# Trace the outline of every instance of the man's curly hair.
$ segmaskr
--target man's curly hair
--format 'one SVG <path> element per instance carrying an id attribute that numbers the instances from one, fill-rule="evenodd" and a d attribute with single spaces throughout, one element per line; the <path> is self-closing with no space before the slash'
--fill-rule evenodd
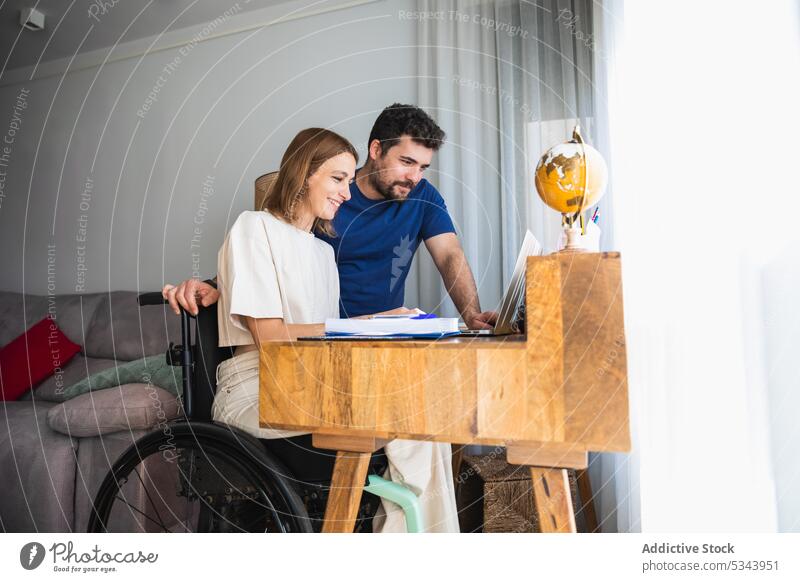
<path id="1" fill-rule="evenodd" d="M 383 156 L 393 146 L 397 144 L 402 135 L 408 135 L 413 141 L 430 149 L 437 151 L 445 141 L 445 133 L 425 111 L 418 107 L 413 105 L 394 103 L 382 111 L 376 120 L 369 136 L 368 145 L 376 139 L 380 140 Z"/>

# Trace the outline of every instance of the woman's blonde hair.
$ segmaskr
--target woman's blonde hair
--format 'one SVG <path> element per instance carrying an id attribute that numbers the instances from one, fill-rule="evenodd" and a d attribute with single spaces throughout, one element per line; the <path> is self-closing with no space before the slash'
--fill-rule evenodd
<path id="1" fill-rule="evenodd" d="M 358 153 L 349 141 L 335 132 L 321 128 L 308 128 L 299 132 L 288 146 L 282 158 L 277 178 L 264 204 L 264 209 L 290 222 L 294 221 L 296 205 L 307 195 L 307 182 L 309 177 L 314 174 L 325 161 L 342 153 L 350 153 L 358 163 Z M 335 236 L 335 232 L 329 220 L 316 219 L 312 230 L 331 236 Z"/>

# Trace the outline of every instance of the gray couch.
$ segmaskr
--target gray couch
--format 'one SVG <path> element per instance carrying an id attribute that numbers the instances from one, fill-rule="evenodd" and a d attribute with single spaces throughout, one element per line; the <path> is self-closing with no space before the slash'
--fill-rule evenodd
<path id="1" fill-rule="evenodd" d="M 16 402 L 0 402 L 0 486 L 0 532 L 85 532 L 91 502 L 102 480 L 117 457 L 137 439 L 159 425 L 179 415 L 179 403 L 170 393 L 148 384 L 133 384 L 97 391 L 65 401 L 62 394 L 65 388 L 95 372 L 115 366 L 116 362 L 130 361 L 165 352 L 170 341 L 180 342 L 180 320 L 173 313 L 161 307 L 138 307 L 134 291 L 48 297 L 0 292 L 0 347 L 5 345 L 50 313 L 62 331 L 74 342 L 81 346 L 81 352 L 63 367 L 63 374 L 47 378 Z"/>

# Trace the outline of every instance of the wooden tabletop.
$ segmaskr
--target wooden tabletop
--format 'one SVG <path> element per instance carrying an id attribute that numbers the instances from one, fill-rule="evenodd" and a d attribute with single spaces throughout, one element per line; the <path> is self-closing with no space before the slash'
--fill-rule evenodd
<path id="1" fill-rule="evenodd" d="M 565 256 L 529 257 L 526 287 L 526 335 L 491 337 L 458 337 L 435 340 L 306 341 L 262 343 L 260 417 L 261 425 L 335 435 L 357 435 L 382 439 L 402 438 L 491 445 L 551 443 L 560 451 L 628 451 L 629 447 L 626 359 L 619 255 L 614 252 Z"/>

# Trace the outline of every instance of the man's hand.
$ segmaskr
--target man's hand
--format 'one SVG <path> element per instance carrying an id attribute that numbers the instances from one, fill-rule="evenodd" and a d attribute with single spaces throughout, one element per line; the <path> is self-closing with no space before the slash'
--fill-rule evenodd
<path id="1" fill-rule="evenodd" d="M 169 304 L 176 314 L 180 314 L 180 307 L 182 307 L 188 312 L 193 315 L 197 315 L 198 311 L 197 301 L 199 300 L 202 306 L 207 307 L 217 302 L 220 294 L 219 291 L 207 283 L 194 279 L 189 279 L 176 286 L 169 284 L 165 285 L 162 290 L 162 296 L 168 300 Z"/>
<path id="2" fill-rule="evenodd" d="M 487 311 L 485 312 L 477 313 L 465 319 L 465 323 L 469 329 L 492 329 L 496 324 L 498 317 L 498 313 L 494 311 Z"/>

